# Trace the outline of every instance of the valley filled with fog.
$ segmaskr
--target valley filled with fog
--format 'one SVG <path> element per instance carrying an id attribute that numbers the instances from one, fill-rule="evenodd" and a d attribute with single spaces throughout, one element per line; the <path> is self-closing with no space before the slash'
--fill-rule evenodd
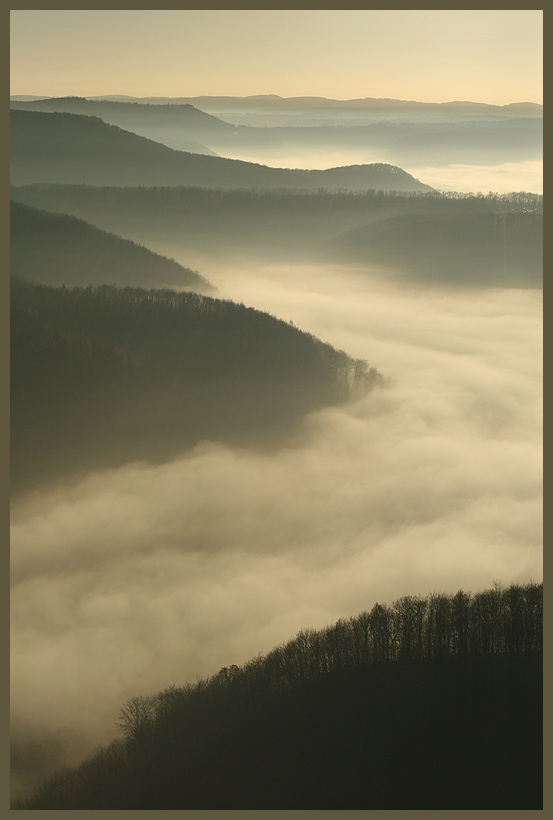
<path id="1" fill-rule="evenodd" d="M 10 15 L 10 810 L 452 810 L 543 809 L 543 11 L 165 10 L 11 10 Z"/>
<path id="2" fill-rule="evenodd" d="M 182 265 L 193 266 L 218 289 L 217 295 L 266 311 L 375 366 L 387 381 L 355 401 L 311 413 L 284 445 L 271 449 L 234 446 L 207 440 L 166 464 L 135 463 L 90 474 L 78 482 L 20 493 L 12 503 L 12 736 L 15 753 L 15 787 L 81 757 L 114 736 L 119 707 L 126 699 L 204 676 L 267 651 L 302 628 L 322 626 L 401 595 L 483 589 L 497 580 L 505 584 L 541 579 L 541 315 L 541 290 L 512 288 L 448 289 L 406 283 L 390 269 L 359 266 L 267 263 L 260 258 L 222 260 L 173 245 L 164 251 Z M 162 240 L 152 250 L 164 253 Z"/>

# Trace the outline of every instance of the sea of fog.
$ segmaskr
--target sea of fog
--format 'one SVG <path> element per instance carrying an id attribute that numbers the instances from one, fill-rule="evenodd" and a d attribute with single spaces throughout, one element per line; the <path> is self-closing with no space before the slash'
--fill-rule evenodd
<path id="1" fill-rule="evenodd" d="M 223 264 L 182 256 L 220 289 L 218 295 L 263 309 L 376 366 L 390 382 L 350 405 L 325 409 L 306 417 L 302 433 L 277 452 L 265 454 L 206 441 L 168 465 L 136 464 L 92 475 L 66 490 L 37 492 L 15 500 L 12 510 L 12 727 L 15 794 L 62 762 L 76 762 L 93 747 L 115 736 L 119 708 L 128 698 L 215 673 L 223 665 L 239 664 L 294 636 L 301 627 L 320 627 L 406 594 L 484 590 L 496 581 L 506 584 L 542 579 L 542 293 L 534 290 L 439 290 L 406 285 L 383 271 L 331 266 L 288 266 L 240 261 Z"/>

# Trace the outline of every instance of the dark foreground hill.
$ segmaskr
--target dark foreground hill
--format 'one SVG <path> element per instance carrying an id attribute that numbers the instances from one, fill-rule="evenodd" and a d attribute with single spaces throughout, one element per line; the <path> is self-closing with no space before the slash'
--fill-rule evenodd
<path id="1" fill-rule="evenodd" d="M 346 400 L 383 379 L 377 371 L 292 326 L 258 310 L 194 293 L 105 286 L 94 288 L 54 288 L 12 279 L 11 308 L 11 418 L 12 488 L 14 492 L 47 480 L 142 459 L 158 462 L 168 460 L 203 439 L 270 446 L 296 428 L 305 413 Z"/>
<path id="2" fill-rule="evenodd" d="M 51 285 L 90 285 L 109 284 L 154 287 L 177 287 L 206 292 L 214 289 L 209 282 L 195 272 L 128 240 L 98 229 L 75 217 L 47 212 L 12 201 L 10 205 L 10 270 L 12 275 Z"/>
<path id="3" fill-rule="evenodd" d="M 323 170 L 296 170 L 275 168 L 242 161 L 177 151 L 112 125 L 96 117 L 73 114 L 12 110 L 10 114 L 10 175 L 12 183 L 18 185 L 33 183 L 68 183 L 123 186 L 168 186 L 181 185 L 214 188 L 249 188 L 334 189 L 361 190 L 374 189 L 408 191 L 424 191 L 432 189 L 396 166 L 384 164 L 359 165 Z"/>
<path id="4" fill-rule="evenodd" d="M 532 583 L 469 593 L 404 596 L 390 606 L 375 604 L 372 610 L 320 630 L 304 629 L 292 640 L 240 667 L 232 666 L 193 686 L 172 687 L 151 697 L 135 697 L 121 709 L 120 725 L 125 737 L 97 751 L 77 769 L 62 771 L 14 809 L 167 809 L 272 810 L 276 809 L 361 810 L 542 810 L 542 585 Z"/>

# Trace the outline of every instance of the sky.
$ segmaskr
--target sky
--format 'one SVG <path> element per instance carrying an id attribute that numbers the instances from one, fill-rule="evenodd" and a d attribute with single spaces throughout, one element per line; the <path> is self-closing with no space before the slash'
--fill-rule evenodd
<path id="1" fill-rule="evenodd" d="M 110 94 L 174 96 L 278 94 L 282 96 L 323 96 L 339 99 L 384 97 L 432 102 L 463 100 L 499 104 L 523 101 L 542 103 L 542 10 L 183 10 L 179 11 L 101 10 L 11 10 L 11 94 L 92 96 Z"/>

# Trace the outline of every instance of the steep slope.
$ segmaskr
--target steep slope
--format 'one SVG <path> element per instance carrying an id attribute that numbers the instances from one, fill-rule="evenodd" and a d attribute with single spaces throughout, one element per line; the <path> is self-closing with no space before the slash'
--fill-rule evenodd
<path id="1" fill-rule="evenodd" d="M 78 218 L 43 211 L 12 201 L 10 205 L 10 270 L 12 275 L 51 285 L 91 285 L 108 284 L 159 287 L 173 286 L 206 292 L 213 290 L 212 286 L 197 273 L 130 241 L 100 230 Z"/>
<path id="2" fill-rule="evenodd" d="M 106 123 L 99 118 L 70 114 L 11 110 L 10 115 L 10 171 L 12 183 L 17 185 L 39 182 L 142 186 L 182 185 L 215 188 L 241 188 L 246 187 L 308 189 L 326 188 L 356 190 L 375 189 L 409 191 L 432 190 L 398 167 L 381 164 L 350 166 L 325 170 L 296 170 L 272 168 L 251 163 L 177 151 Z"/>
<path id="3" fill-rule="evenodd" d="M 150 697 L 136 696 L 121 708 L 119 725 L 126 737 L 100 750 L 77 769 L 62 772 L 16 808 L 55 809 L 384 810 L 540 810 L 543 805 L 542 788 L 543 696 L 542 673 L 543 585 L 532 583 L 469 593 L 406 596 L 320 630 L 304 629 L 288 642 L 240 667 L 224 667 L 216 675 L 193 686 L 173 687 Z"/>
<path id="4" fill-rule="evenodd" d="M 294 430 L 306 412 L 345 400 L 383 380 L 375 370 L 282 321 L 254 309 L 193 293 L 103 286 L 98 288 L 54 288 L 13 279 L 11 291 L 11 394 L 12 490 L 16 492 L 41 482 L 139 459 L 157 462 L 169 460 L 204 438 L 270 447 Z"/>

